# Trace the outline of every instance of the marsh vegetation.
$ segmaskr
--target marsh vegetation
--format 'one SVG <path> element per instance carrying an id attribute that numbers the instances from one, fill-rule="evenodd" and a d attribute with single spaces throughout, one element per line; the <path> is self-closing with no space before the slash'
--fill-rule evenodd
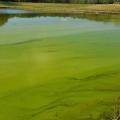
<path id="1" fill-rule="evenodd" d="M 64 13 L 68 14 L 67 13 L 71 14 L 73 13 L 77 13 L 77 14 L 83 13 L 87 14 L 85 13 L 101 14 L 118 14 L 119 16 L 120 12 L 120 4 L 62 4 L 58 3 L 60 4 L 52 3 L 38 3 L 22 2 L 0 2 L 0 8 L 4 8 L 17 9 L 21 9 L 28 10 L 39 13 Z"/>

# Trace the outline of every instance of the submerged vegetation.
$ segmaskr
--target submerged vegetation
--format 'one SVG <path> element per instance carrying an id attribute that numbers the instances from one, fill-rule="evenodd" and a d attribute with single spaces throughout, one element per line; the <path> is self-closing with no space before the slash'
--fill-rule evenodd
<path id="1" fill-rule="evenodd" d="M 109 120 L 112 114 L 113 110 L 112 108 L 114 99 L 115 98 L 120 95 L 120 55 L 120 19 L 118 15 L 108 15 L 72 14 L 32 14 L 4 14 L 6 13 L 0 15 L 0 88 L 0 120 Z"/>
<path id="2" fill-rule="evenodd" d="M 119 3 L 119 0 L 8 0 L 3 0 L 0 4 L 0 78 L 0 120 L 120 120 L 120 98 L 118 98 L 113 102 L 116 97 L 120 95 L 120 4 L 111 4 L 114 3 Z M 96 3 L 94 4 L 85 4 L 87 3 Z M 38 2 L 36 3 L 29 3 L 31 2 Z M 77 4 L 79 3 L 85 3 L 83 4 Z"/>

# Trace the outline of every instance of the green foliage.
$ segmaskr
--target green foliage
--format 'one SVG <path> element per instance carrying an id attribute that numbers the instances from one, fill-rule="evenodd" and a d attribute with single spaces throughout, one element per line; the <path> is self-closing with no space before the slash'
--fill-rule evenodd
<path id="1" fill-rule="evenodd" d="M 106 3 L 107 5 L 107 3 L 112 4 L 113 3 L 120 2 L 120 0 L 1 0 L 4 1 L 8 1 L 21 2 L 36 2 L 49 3 L 76 3 L 74 4 L 85 3 L 86 4 L 87 3 L 98 4 L 102 4 Z"/>

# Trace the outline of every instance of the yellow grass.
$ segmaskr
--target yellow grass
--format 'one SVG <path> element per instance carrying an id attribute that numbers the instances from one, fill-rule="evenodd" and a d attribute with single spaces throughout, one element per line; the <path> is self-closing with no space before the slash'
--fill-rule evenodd
<path id="1" fill-rule="evenodd" d="M 56 13 L 120 13 L 120 4 L 98 4 L 100 5 L 94 4 L 62 4 L 46 3 L 8 3 L 0 2 L 0 8 L 6 7 L 7 8 L 14 8 L 21 9 L 30 10 L 38 12 Z"/>

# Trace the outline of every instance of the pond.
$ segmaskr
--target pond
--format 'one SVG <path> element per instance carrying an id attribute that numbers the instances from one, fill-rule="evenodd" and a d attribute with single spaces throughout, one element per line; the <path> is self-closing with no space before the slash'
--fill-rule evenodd
<path id="1" fill-rule="evenodd" d="M 18 9 L 14 9 L 10 8 L 12 9 L 7 8 L 5 9 L 0 9 L 0 14 L 19 14 L 32 13 L 31 11 L 23 10 Z"/>
<path id="2" fill-rule="evenodd" d="M 29 13 L 28 11 L 3 9 L 0 12 L 0 119 L 3 120 L 69 120 L 82 120 L 98 118 L 100 114 L 110 107 L 109 103 L 115 98 L 120 95 L 120 81 L 119 83 L 120 75 L 120 15 L 111 15 L 71 14 L 45 14 Z"/>

